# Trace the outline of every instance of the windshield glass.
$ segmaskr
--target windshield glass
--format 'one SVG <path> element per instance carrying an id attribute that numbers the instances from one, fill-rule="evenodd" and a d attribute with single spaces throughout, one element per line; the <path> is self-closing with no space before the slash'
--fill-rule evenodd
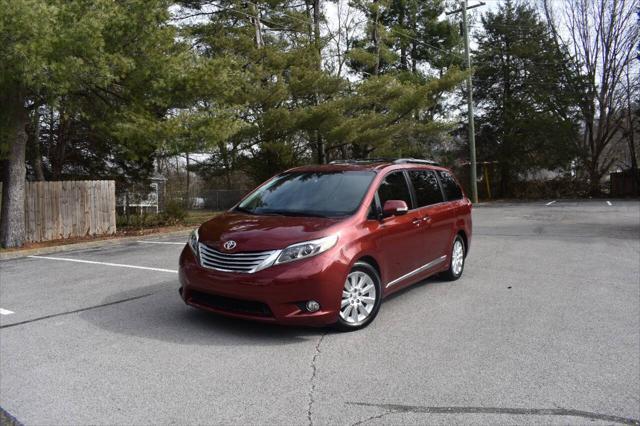
<path id="1" fill-rule="evenodd" d="M 276 214 L 296 216 L 338 217 L 352 215 L 359 206 L 376 173 L 369 171 L 346 171 L 342 172 L 299 172 L 287 173 L 276 177 L 270 182 L 249 196 L 239 204 L 236 210 L 254 214 Z"/>

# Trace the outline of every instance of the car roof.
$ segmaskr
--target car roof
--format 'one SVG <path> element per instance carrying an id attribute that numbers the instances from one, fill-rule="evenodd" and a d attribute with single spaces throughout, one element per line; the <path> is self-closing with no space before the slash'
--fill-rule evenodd
<path id="1" fill-rule="evenodd" d="M 390 168 L 396 169 L 421 168 L 439 170 L 448 170 L 440 166 L 436 163 L 428 160 L 412 159 L 375 159 L 373 160 L 357 160 L 333 162 L 322 165 L 311 165 L 298 167 L 287 170 L 287 172 L 330 172 L 353 171 L 372 171 L 376 172 Z"/>

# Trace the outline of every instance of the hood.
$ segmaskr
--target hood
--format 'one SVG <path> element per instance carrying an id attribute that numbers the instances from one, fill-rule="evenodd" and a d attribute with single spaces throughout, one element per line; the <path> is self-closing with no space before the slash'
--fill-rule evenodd
<path id="1" fill-rule="evenodd" d="M 219 250 L 229 252 L 262 251 L 266 250 L 281 249 L 291 244 L 319 238 L 329 235 L 328 228 L 338 223 L 342 219 L 334 218 L 300 217 L 269 215 L 254 215 L 237 212 L 226 212 L 204 223 L 199 230 L 199 241 Z M 234 240 L 237 245 L 231 251 L 223 249 L 222 245 L 228 240 Z"/>

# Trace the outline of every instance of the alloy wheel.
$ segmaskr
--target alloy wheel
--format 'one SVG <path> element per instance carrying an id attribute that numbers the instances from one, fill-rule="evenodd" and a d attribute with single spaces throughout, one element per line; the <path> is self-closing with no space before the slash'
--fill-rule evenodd
<path id="1" fill-rule="evenodd" d="M 352 271 L 347 277 L 343 288 L 340 312 L 341 319 L 350 325 L 362 324 L 370 315 L 375 307 L 377 297 L 376 287 L 371 277 L 363 271 Z"/>
<path id="2" fill-rule="evenodd" d="M 463 266 L 464 258 L 464 247 L 462 242 L 460 239 L 456 239 L 453 246 L 451 264 L 452 271 L 456 276 L 461 274 Z"/>

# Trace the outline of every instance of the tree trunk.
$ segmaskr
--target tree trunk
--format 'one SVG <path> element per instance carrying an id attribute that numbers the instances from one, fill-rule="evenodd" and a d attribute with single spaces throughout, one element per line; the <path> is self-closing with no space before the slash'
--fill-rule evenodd
<path id="1" fill-rule="evenodd" d="M 26 170 L 25 165 L 25 152 L 28 135 L 26 129 L 28 122 L 28 114 L 24 107 L 24 99 L 19 89 L 14 92 L 1 95 L 0 100 L 4 107 L 6 114 L 2 121 L 9 126 L 7 132 L 9 147 L 8 157 L 3 178 L 2 197 L 2 204 L 0 216 L 0 243 L 4 248 L 19 247 L 25 243 L 25 232 L 24 199 Z"/>
<path id="2" fill-rule="evenodd" d="M 372 40 L 375 52 L 376 58 L 373 71 L 373 75 L 377 76 L 379 73 L 380 65 L 381 61 L 380 56 L 381 51 L 380 42 L 380 37 L 378 33 L 379 27 L 379 6 L 377 6 L 374 17 L 374 22 L 372 36 Z M 378 3 L 378 0 L 374 0 L 374 3 Z"/>
<path id="3" fill-rule="evenodd" d="M 631 171 L 633 175 L 634 189 L 634 195 L 640 195 L 640 175 L 638 171 L 638 166 L 635 148 L 635 144 L 633 134 L 634 130 L 632 127 L 630 131 L 631 135 L 627 139 L 631 160 Z"/>
<path id="4" fill-rule="evenodd" d="M 51 180 L 56 181 L 61 180 L 64 168 L 65 159 L 67 154 L 66 147 L 67 143 L 70 139 L 72 121 L 63 108 L 60 108 L 56 143 L 53 150 L 53 154 L 50 158 L 51 164 L 51 174 L 52 172 Z"/>
<path id="5" fill-rule="evenodd" d="M 402 38 L 400 38 L 400 69 L 404 70 L 408 70 L 407 53 L 407 48 L 405 40 Z M 400 26 L 403 32 L 407 31 L 405 20 L 405 6 L 400 7 L 399 14 L 399 20 Z"/>
<path id="6" fill-rule="evenodd" d="M 251 17 L 250 20 L 254 26 L 255 34 L 255 42 L 258 49 L 262 48 L 264 45 L 262 34 L 260 18 L 260 12 L 254 3 L 252 5 L 251 10 L 254 16 Z"/>
<path id="7" fill-rule="evenodd" d="M 315 130 L 316 146 L 317 146 L 318 162 L 320 164 L 325 164 L 326 162 L 326 155 L 324 142 L 321 134 L 319 130 Z"/>
<path id="8" fill-rule="evenodd" d="M 635 133 L 632 109 L 633 108 L 631 100 L 631 87 L 629 75 L 629 66 L 627 66 L 626 74 L 627 114 L 627 140 L 631 163 L 631 171 L 633 175 L 634 189 L 634 195 L 640 195 L 640 176 L 638 172 L 638 167 L 635 146 Z"/>
<path id="9" fill-rule="evenodd" d="M 231 171 L 230 167 L 227 167 L 225 170 L 226 185 L 226 189 L 232 189 L 232 180 Z"/>
<path id="10" fill-rule="evenodd" d="M 321 7 L 320 0 L 314 0 L 313 5 L 313 15 L 314 37 L 314 44 L 318 54 L 318 60 L 319 62 L 318 67 L 321 68 L 321 42 L 320 44 L 321 36 L 320 29 Z"/>
<path id="11" fill-rule="evenodd" d="M 33 144 L 32 157 L 32 165 L 34 172 L 36 181 L 43 181 L 45 180 L 42 161 L 42 157 L 40 149 L 40 112 L 37 106 L 34 111 L 34 128 L 32 144 Z"/>
<path id="12" fill-rule="evenodd" d="M 598 170 L 598 160 L 593 158 L 589 165 L 589 171 L 588 169 L 589 177 L 589 191 L 590 195 L 595 197 L 601 195 L 600 181 L 602 177 Z"/>
<path id="13" fill-rule="evenodd" d="M 318 71 L 322 71 L 322 52 L 320 27 L 321 11 L 321 7 L 320 0 L 313 0 L 313 41 L 317 54 L 317 67 Z M 318 157 L 318 164 L 326 164 L 326 156 L 324 140 L 319 130 L 315 130 L 315 135 Z M 315 106 L 320 105 L 319 93 L 316 91 L 314 98 Z"/>
<path id="14" fill-rule="evenodd" d="M 190 209 L 190 173 L 189 169 L 190 165 L 190 159 L 189 152 L 186 152 L 186 203 L 185 207 Z"/>

